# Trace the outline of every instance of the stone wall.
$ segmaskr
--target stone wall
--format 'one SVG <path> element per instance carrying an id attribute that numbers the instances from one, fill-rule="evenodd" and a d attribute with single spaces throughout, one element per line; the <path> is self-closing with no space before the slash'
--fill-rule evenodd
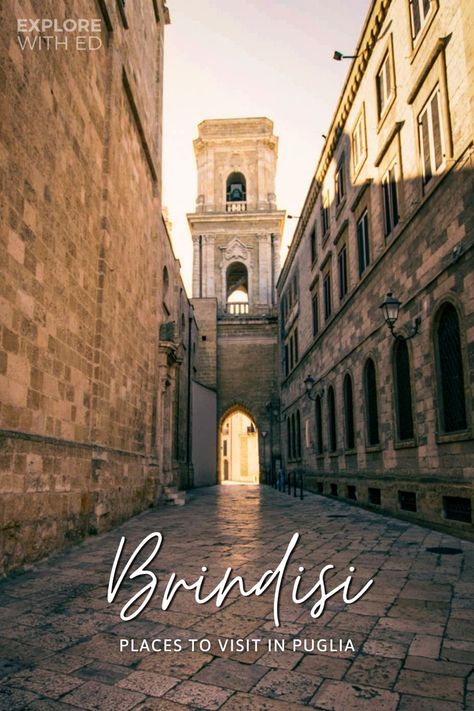
<path id="1" fill-rule="evenodd" d="M 168 19 L 164 2 L 127 3 L 125 9 L 112 0 L 93 3 L 80 0 L 73 5 L 41 2 L 3 3 L 1 9 L 0 68 L 0 255 L 1 271 L 0 426 L 1 448 L 0 555 L 6 571 L 48 553 L 89 532 L 102 530 L 154 502 L 166 459 L 172 478 L 186 458 L 186 423 L 176 417 L 168 433 L 162 429 L 163 416 L 186 397 L 186 325 L 191 313 L 161 215 L 161 137 L 163 29 Z M 16 27 L 16 17 L 90 18 L 91 13 L 102 20 L 101 48 L 96 51 L 19 49 Z M 172 339 L 159 344 L 160 324 L 176 321 Z M 162 270 L 168 266 L 167 285 Z"/>

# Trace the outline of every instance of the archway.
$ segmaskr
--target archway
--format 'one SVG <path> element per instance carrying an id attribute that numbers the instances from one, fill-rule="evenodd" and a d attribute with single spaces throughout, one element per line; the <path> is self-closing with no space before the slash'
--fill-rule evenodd
<path id="1" fill-rule="evenodd" d="M 225 484 L 258 484 L 260 472 L 259 457 L 259 434 L 253 419 L 245 410 L 236 407 L 223 416 L 219 430 L 219 482 Z"/>

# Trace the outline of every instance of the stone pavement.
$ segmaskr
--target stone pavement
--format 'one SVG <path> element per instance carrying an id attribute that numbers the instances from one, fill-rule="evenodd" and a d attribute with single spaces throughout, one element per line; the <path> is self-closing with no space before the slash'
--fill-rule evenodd
<path id="1" fill-rule="evenodd" d="M 205 709 L 289 711 L 305 707 L 337 711 L 374 709 L 378 711 L 453 711 L 474 707 L 474 604 L 474 544 L 308 493 L 303 502 L 265 487 L 215 487 L 195 492 L 189 505 L 183 508 L 166 507 L 148 511 L 107 534 L 92 539 L 0 584 L 0 709 L 32 709 L 39 710 L 100 709 L 104 711 Z M 241 597 L 236 590 L 218 611 L 213 602 L 198 606 L 191 592 L 179 591 L 167 612 L 160 609 L 164 585 L 173 571 L 191 581 L 201 574 L 203 564 L 208 568 L 203 595 L 218 583 L 228 565 L 245 576 L 246 586 L 256 583 L 265 570 L 278 565 L 294 532 L 302 534 L 287 569 L 280 608 L 281 628 L 273 623 L 273 587 L 260 597 Z M 160 578 L 156 594 L 140 615 L 125 623 L 119 619 L 120 608 L 149 580 L 125 581 L 115 602 L 109 605 L 106 599 L 108 579 L 120 537 L 125 534 L 127 542 L 118 573 L 139 542 L 153 530 L 164 533 L 162 548 L 149 566 Z M 314 620 L 309 613 L 319 594 L 301 605 L 292 603 L 288 593 L 302 565 L 300 596 L 317 582 L 322 566 L 335 565 L 326 578 L 327 591 L 349 576 L 349 565 L 356 568 L 350 594 L 354 595 L 370 577 L 375 582 L 360 601 L 345 605 L 340 593 L 328 599 L 323 616 Z M 225 639 L 253 639 L 246 651 L 224 648 Z M 182 651 L 133 651 L 143 645 L 182 645 Z M 451 555 L 429 552 L 427 548 L 440 546 L 462 549 L 462 553 Z M 317 640 L 333 640 L 334 651 L 324 651 L 324 643 Z M 286 651 L 268 650 L 277 638 Z M 349 639 L 355 648 L 345 651 Z"/>

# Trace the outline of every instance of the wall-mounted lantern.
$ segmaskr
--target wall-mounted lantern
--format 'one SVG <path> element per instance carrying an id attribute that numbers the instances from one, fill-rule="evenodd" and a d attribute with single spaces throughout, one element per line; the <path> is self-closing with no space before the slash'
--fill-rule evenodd
<path id="1" fill-rule="evenodd" d="M 394 327 L 397 320 L 398 320 L 401 303 L 391 292 L 388 292 L 384 300 L 380 306 L 386 323 L 389 328 L 391 333 L 394 338 L 404 340 L 409 340 L 418 334 L 421 322 L 421 318 L 417 317 L 407 334 L 405 335 L 399 332 L 395 332 Z"/>

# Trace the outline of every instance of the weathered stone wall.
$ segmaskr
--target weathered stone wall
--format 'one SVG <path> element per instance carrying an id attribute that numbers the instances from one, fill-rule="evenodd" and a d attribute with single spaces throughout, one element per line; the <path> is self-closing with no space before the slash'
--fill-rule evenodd
<path id="1" fill-rule="evenodd" d="M 103 529 L 153 503 L 164 466 L 162 415 L 186 395 L 186 354 L 180 346 L 181 317 L 189 319 L 189 309 L 161 215 L 161 131 L 163 30 L 168 14 L 162 2 L 127 3 L 123 13 L 116 1 L 102 0 L 96 4 L 80 0 L 73 5 L 42 2 L 4 3 L 1 8 L 0 68 L 0 250 L 1 274 L 0 425 L 1 449 L 0 556 L 6 570 L 41 556 L 86 533 Z M 102 19 L 101 48 L 96 51 L 19 49 L 16 27 L 16 17 L 91 18 Z M 173 477 L 186 455 L 185 423 L 177 419 L 167 435 L 168 467 Z M 175 343 L 158 347 L 160 324 L 174 319 L 177 324 Z M 163 378 L 168 382 L 167 404 L 163 404 Z M 168 287 L 164 286 L 163 265 L 169 266 Z M 180 443 L 171 443 L 179 430 Z"/>
<path id="2" fill-rule="evenodd" d="M 433 4 L 432 14 L 416 47 L 412 47 L 407 3 L 393 0 L 378 30 L 380 38 L 371 48 L 368 64 L 359 75 L 355 63 L 304 207 L 302 221 L 284 267 L 278 290 L 282 298 L 296 273 L 299 278 L 296 319 L 299 331 L 299 362 L 289 377 L 281 376 L 282 399 L 285 415 L 300 410 L 302 421 L 302 456 L 287 462 L 287 468 L 304 468 L 308 485 L 327 494 L 350 495 L 347 486 L 355 487 L 356 501 L 470 536 L 471 523 L 447 519 L 442 496 L 460 497 L 472 502 L 474 442 L 472 428 L 474 331 L 473 246 L 473 212 L 472 117 L 465 111 L 472 101 L 472 49 L 460 4 Z M 464 431 L 447 435 L 441 431 L 439 418 L 440 392 L 435 360 L 434 321 L 437 307 L 448 298 L 457 306 L 460 316 L 468 424 Z M 420 333 L 408 342 L 411 365 L 414 429 L 413 441 L 401 442 L 397 439 L 393 360 L 394 343 L 378 306 L 390 290 L 403 302 L 396 330 L 407 334 L 416 317 L 421 317 Z M 441 172 L 423 189 L 420 168 L 417 118 L 436 86 L 441 86 L 441 113 L 445 164 Z M 376 363 L 380 445 L 370 446 L 367 440 L 366 396 L 362 370 L 369 355 Z M 395 161 L 397 165 L 397 184 L 400 221 L 387 239 L 384 235 L 382 181 L 386 169 Z M 374 78 L 387 51 L 392 52 L 396 91 L 384 117 L 378 120 Z M 348 451 L 345 438 L 343 379 L 348 372 L 354 385 L 355 447 Z M 359 277 L 356 221 L 366 208 L 369 216 L 370 265 Z M 314 403 L 304 395 L 303 378 L 309 373 L 318 381 L 312 397 L 322 390 L 323 454 L 318 454 Z M 362 111 L 366 117 L 367 155 L 360 168 L 354 166 L 352 132 Z M 338 288 L 338 254 L 345 243 L 348 262 L 348 294 L 340 300 Z M 328 390 L 332 385 L 335 393 L 336 451 L 329 451 Z M 345 162 L 346 195 L 339 206 L 335 200 L 335 172 L 342 158 Z M 324 319 L 322 281 L 329 271 L 332 281 L 332 315 Z M 417 512 L 401 509 L 399 491 L 409 491 L 416 495 Z M 329 234 L 321 235 L 321 207 L 328 194 L 330 218 Z M 319 332 L 313 334 L 312 295 L 319 297 Z M 317 257 L 312 265 L 309 236 L 316 225 Z M 368 34 L 382 16 L 376 6 L 366 28 Z M 380 507 L 369 494 L 369 488 L 380 490 Z M 283 446 L 288 460 L 287 441 Z"/>

